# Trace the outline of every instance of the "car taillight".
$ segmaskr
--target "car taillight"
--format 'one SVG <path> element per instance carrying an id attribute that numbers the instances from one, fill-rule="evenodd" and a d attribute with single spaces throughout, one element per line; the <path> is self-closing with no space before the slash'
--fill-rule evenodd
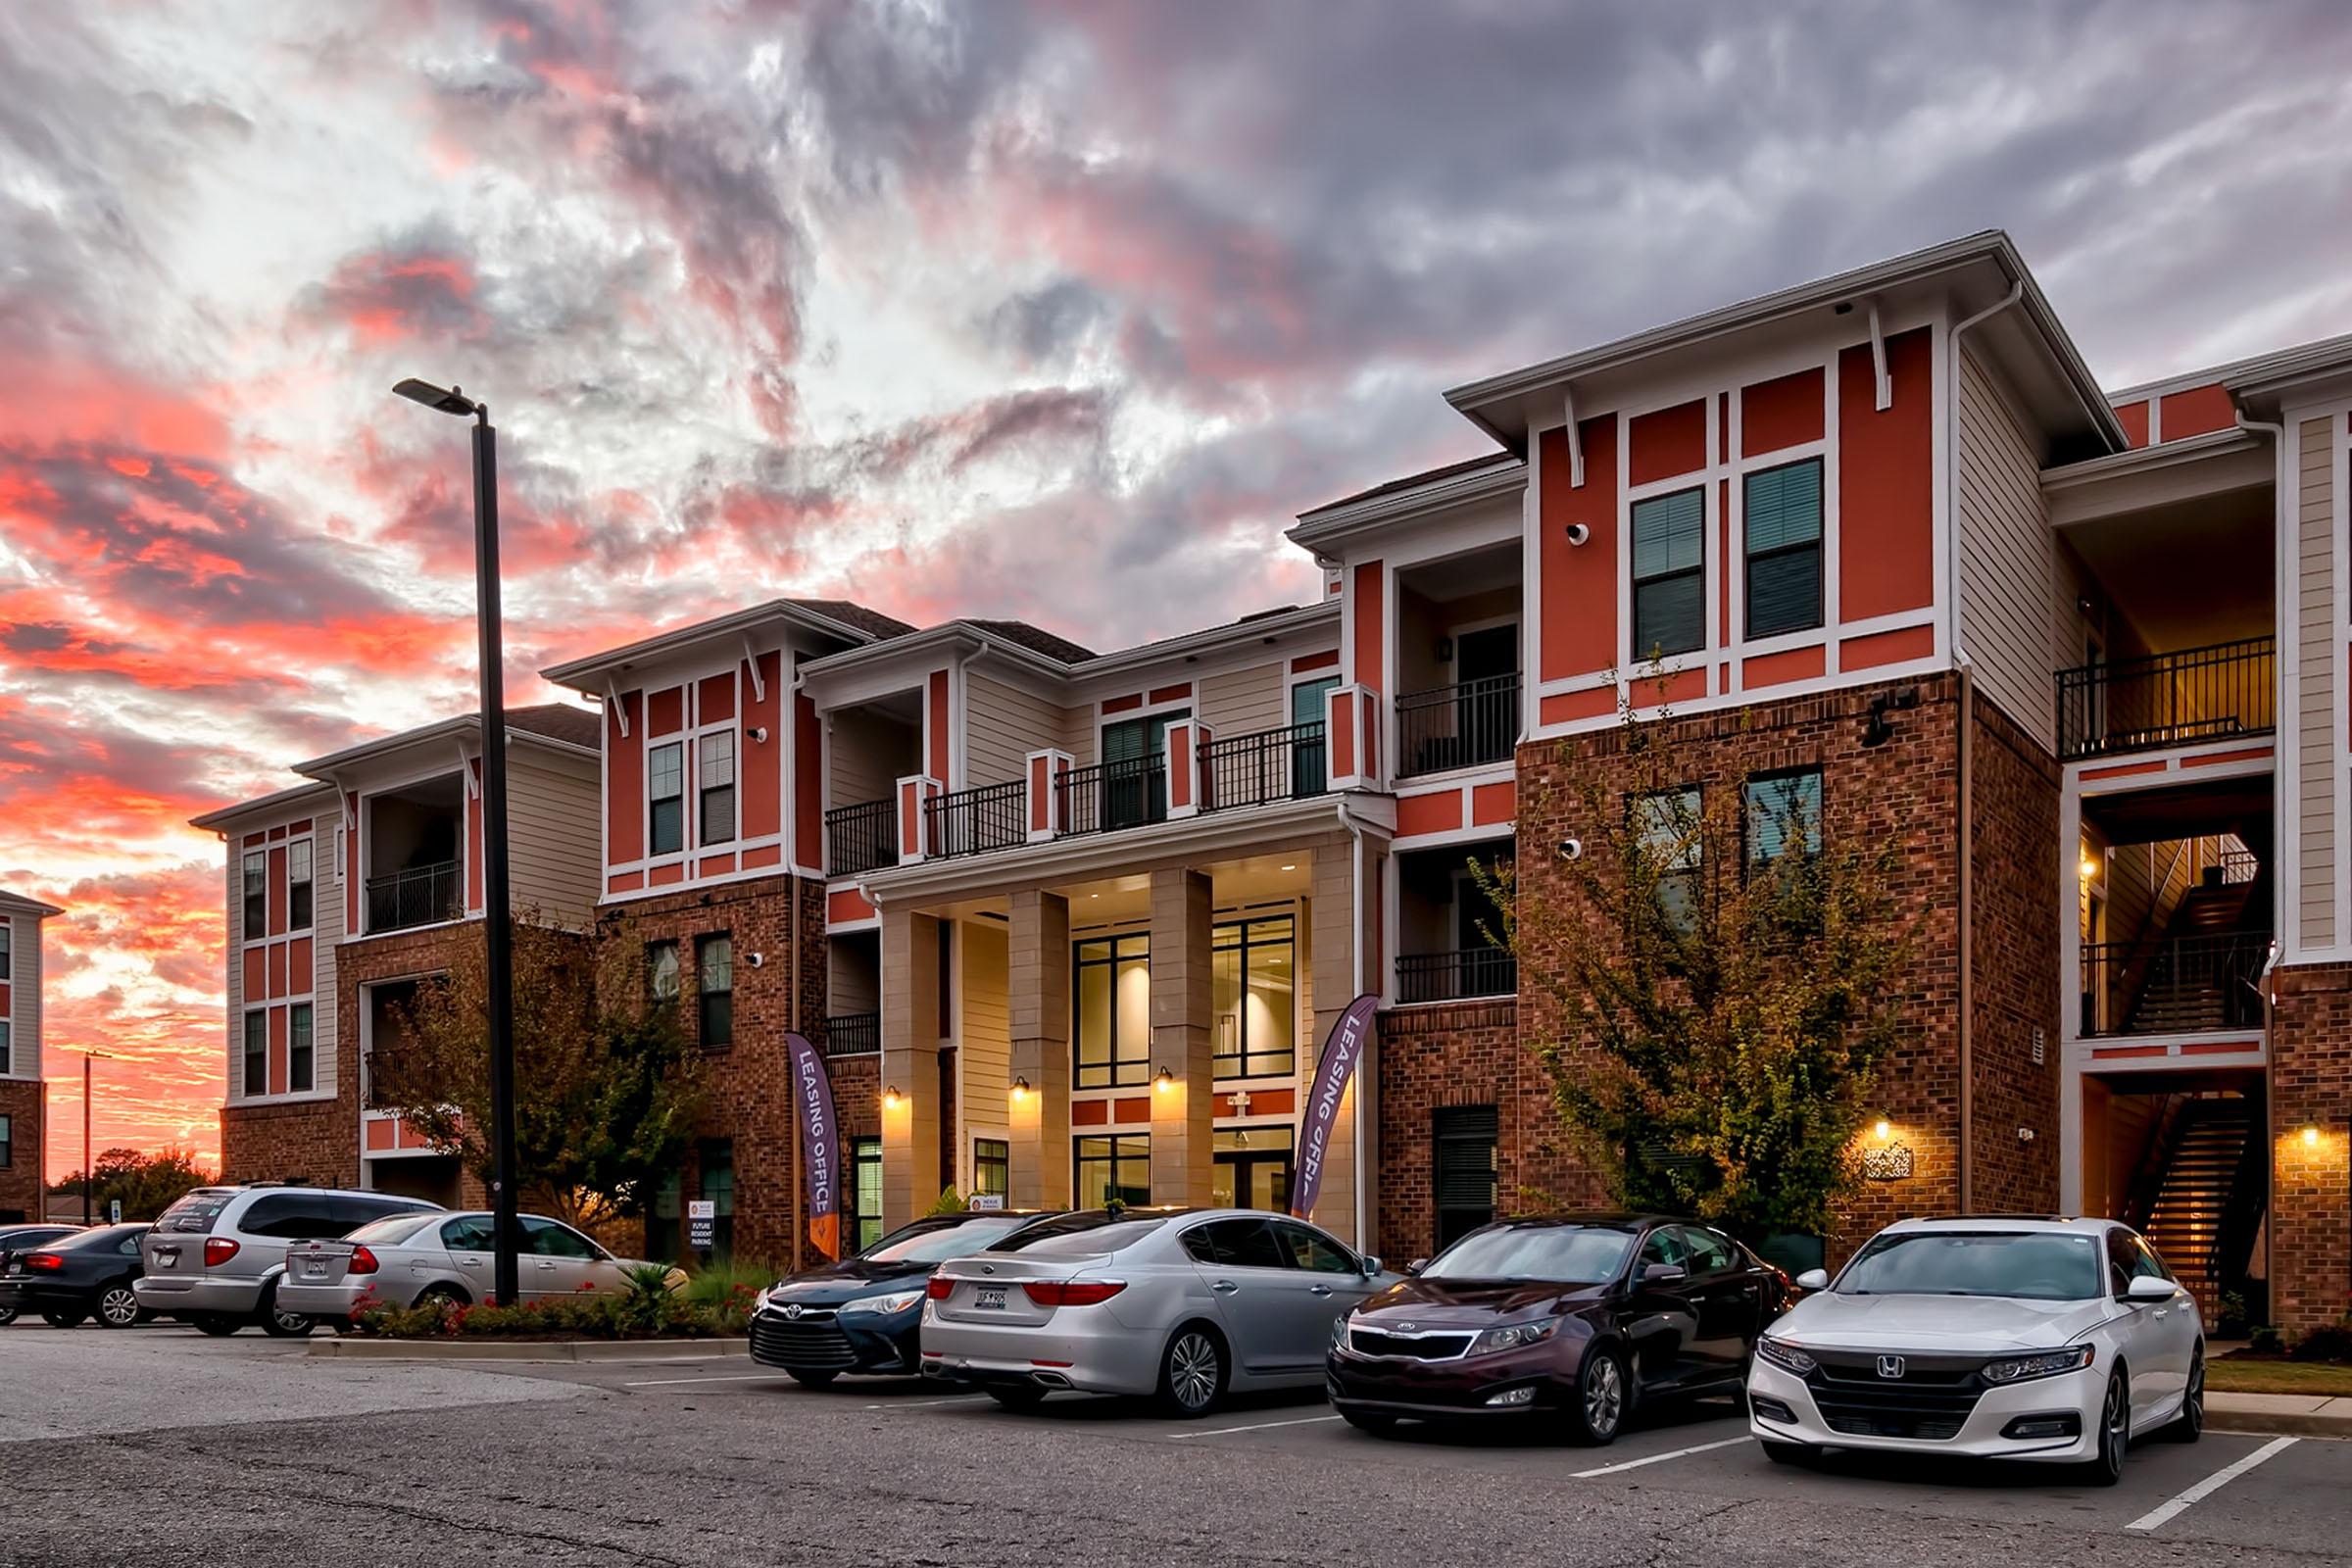
<path id="1" fill-rule="evenodd" d="M 926 1283 L 926 1294 L 929 1298 L 935 1300 L 945 1300 L 952 1295 L 954 1280 L 934 1275 Z"/>
<path id="2" fill-rule="evenodd" d="M 235 1256 L 240 1250 L 240 1244 L 230 1238 L 215 1237 L 207 1239 L 204 1246 L 204 1260 L 208 1267 L 219 1266 Z"/>
<path id="3" fill-rule="evenodd" d="M 366 1245 L 355 1245 L 347 1266 L 347 1272 L 351 1274 L 366 1274 L 374 1272 L 379 1268 L 378 1260 Z"/>
<path id="4" fill-rule="evenodd" d="M 1098 1304 L 1110 1298 L 1126 1288 L 1124 1282 L 1068 1281 L 1064 1282 L 1044 1282 L 1025 1284 L 1023 1289 L 1035 1304 L 1046 1307 L 1082 1306 Z"/>
<path id="5" fill-rule="evenodd" d="M 45 1272 L 54 1272 L 62 1269 L 63 1259 L 56 1253 L 37 1251 L 27 1254 L 24 1260 L 26 1271 Z"/>

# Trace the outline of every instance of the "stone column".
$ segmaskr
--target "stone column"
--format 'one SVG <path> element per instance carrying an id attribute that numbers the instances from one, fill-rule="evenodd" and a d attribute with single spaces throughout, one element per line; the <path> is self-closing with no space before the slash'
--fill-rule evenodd
<path id="1" fill-rule="evenodd" d="M 1212 1184 L 1213 1064 L 1211 937 L 1212 897 L 1209 877 L 1198 871 L 1171 869 L 1152 872 L 1150 908 L 1150 980 L 1152 1073 L 1150 1165 L 1152 1200 L 1156 1204 L 1208 1205 Z M 1173 1075 L 1173 1083 L 1162 1088 L 1155 1076 L 1163 1066 Z"/>
<path id="2" fill-rule="evenodd" d="M 1299 1063 L 1300 1126 L 1322 1048 L 1348 1004 L 1358 995 L 1357 943 L 1363 943 L 1361 990 L 1379 993 L 1382 957 L 1377 941 L 1381 857 L 1366 847 L 1361 922 L 1355 889 L 1354 840 L 1343 837 L 1316 846 L 1306 919 L 1313 1020 L 1310 1039 L 1303 1043 Z M 1358 1156 L 1358 1118 L 1365 1118 L 1369 1131 L 1377 1130 L 1378 1035 L 1367 1046 L 1346 1093 L 1333 1130 L 1312 1220 L 1362 1250 L 1377 1250 L 1376 1237 L 1370 1233 L 1377 1200 Z M 1367 1181 L 1362 1200 L 1366 1235 L 1357 1235 L 1358 1179 Z M 1375 1171 L 1378 1149 L 1370 1148 Z"/>
<path id="3" fill-rule="evenodd" d="M 880 1116 L 883 1151 L 883 1229 L 887 1232 L 926 1212 L 937 1200 L 943 1185 L 940 1163 L 940 1050 L 938 983 L 941 931 L 937 918 L 887 907 L 882 916 L 882 1022 L 881 1086 L 884 1097 Z M 899 1094 L 895 1104 L 888 1096 L 894 1088 Z"/>
<path id="4" fill-rule="evenodd" d="M 1008 991 L 1011 1077 L 1028 1080 L 1028 1091 L 1012 1090 L 1007 1101 L 1009 1131 L 1009 1203 L 1013 1208 L 1066 1208 L 1070 1200 L 1072 1157 L 1069 1130 L 1071 954 L 1068 904 L 1063 896 L 1026 889 L 1009 898 Z"/>

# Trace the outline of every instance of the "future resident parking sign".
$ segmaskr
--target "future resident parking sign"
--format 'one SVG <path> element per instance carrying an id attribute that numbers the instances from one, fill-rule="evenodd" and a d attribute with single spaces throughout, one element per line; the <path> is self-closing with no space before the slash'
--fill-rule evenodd
<path id="1" fill-rule="evenodd" d="M 1349 1004 L 1327 1038 L 1318 1064 L 1302 1127 L 1291 1210 L 1295 1217 L 1310 1218 L 1318 1197 L 1328 1145 L 1349 1077 L 1359 1061 L 1368 1039 L 1377 1002 L 1376 997 L 1364 994 Z"/>

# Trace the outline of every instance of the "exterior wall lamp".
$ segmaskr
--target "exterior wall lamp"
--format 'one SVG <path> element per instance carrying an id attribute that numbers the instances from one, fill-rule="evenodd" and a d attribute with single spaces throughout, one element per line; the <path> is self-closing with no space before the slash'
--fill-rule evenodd
<path id="1" fill-rule="evenodd" d="M 894 1085 L 885 1088 L 880 1099 L 883 1108 L 894 1110 L 904 1103 L 904 1098 L 898 1088 Z"/>
<path id="2" fill-rule="evenodd" d="M 1017 1102 L 1025 1099 L 1030 1094 L 1030 1085 L 1024 1075 L 1015 1078 L 1010 1086 L 1009 1093 L 1012 1099 Z"/>
<path id="3" fill-rule="evenodd" d="M 1161 1065 L 1154 1080 L 1154 1089 L 1163 1094 L 1172 1091 L 1175 1086 L 1174 1076 L 1166 1066 Z"/>

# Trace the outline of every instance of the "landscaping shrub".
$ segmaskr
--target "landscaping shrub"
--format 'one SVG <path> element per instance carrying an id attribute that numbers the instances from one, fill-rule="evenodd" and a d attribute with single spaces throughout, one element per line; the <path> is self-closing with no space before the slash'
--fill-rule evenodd
<path id="1" fill-rule="evenodd" d="M 749 1314 L 749 1296 L 720 1290 L 713 1300 L 700 1300 L 672 1287 L 667 1269 L 657 1264 L 628 1269 L 624 1291 L 522 1302 L 511 1307 L 431 1299 L 414 1307 L 387 1303 L 363 1306 L 353 1314 L 353 1329 L 362 1336 L 399 1339 L 488 1338 L 629 1340 L 659 1338 L 703 1338 L 743 1333 Z"/>
<path id="2" fill-rule="evenodd" d="M 2255 1355 L 2275 1355 L 2282 1353 L 2284 1347 L 2281 1331 L 2274 1325 L 2261 1325 L 2252 1330 L 2247 1348 L 2248 1353 Z"/>
<path id="3" fill-rule="evenodd" d="M 2336 1323 L 2311 1332 L 2296 1342 L 2289 1353 L 2293 1360 L 2308 1362 L 2352 1362 L 2352 1313 Z"/>

